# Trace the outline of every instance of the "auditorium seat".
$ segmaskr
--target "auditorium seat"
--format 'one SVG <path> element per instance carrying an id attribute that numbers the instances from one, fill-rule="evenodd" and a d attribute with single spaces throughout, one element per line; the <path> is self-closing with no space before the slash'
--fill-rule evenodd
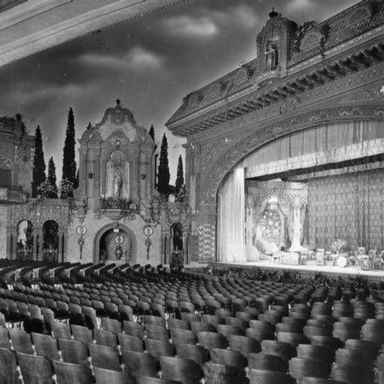
<path id="1" fill-rule="evenodd" d="M 275 340 L 262 340 L 261 345 L 262 353 L 269 355 L 273 355 L 278 356 L 282 358 L 286 361 L 290 360 L 292 357 L 296 356 L 296 349 L 292 345 L 288 343 Z"/>
<path id="2" fill-rule="evenodd" d="M 288 374 L 283 372 L 276 372 L 267 370 L 255 369 L 250 369 L 249 374 L 250 384 L 296 384 L 295 379 Z"/>
<path id="3" fill-rule="evenodd" d="M 228 344 L 227 338 L 223 335 L 219 333 L 211 332 L 198 332 L 197 334 L 198 342 L 204 347 L 209 350 L 209 349 L 216 348 L 227 348 Z"/>
<path id="4" fill-rule="evenodd" d="M 208 350 L 203 347 L 202 345 L 182 344 L 175 344 L 176 352 L 177 357 L 193 360 L 194 361 L 202 367 L 204 363 L 208 361 L 210 359 L 210 355 Z"/>
<path id="5" fill-rule="evenodd" d="M 335 354 L 335 363 L 343 366 L 347 366 L 351 365 L 355 366 L 359 366 L 373 369 L 373 365 L 374 361 L 369 355 L 360 350 L 345 349 L 343 348 L 337 350 Z"/>
<path id="6" fill-rule="evenodd" d="M 292 377 L 294 377 L 299 383 L 302 378 L 307 376 L 323 378 L 328 378 L 331 370 L 331 365 L 324 362 L 321 362 L 304 358 L 294 357 L 289 362 L 289 372 Z"/>
<path id="7" fill-rule="evenodd" d="M 117 341 L 117 336 L 115 333 L 108 331 L 104 330 L 96 329 L 94 331 L 94 337 L 96 344 L 105 346 L 116 349 L 118 344 Z"/>
<path id="8" fill-rule="evenodd" d="M 216 363 L 212 361 L 205 364 L 203 368 L 205 381 L 207 383 L 211 383 L 230 384 L 234 383 L 241 384 L 247 384 L 248 380 L 245 373 L 245 370 L 241 367 Z M 181 380 L 183 384 L 188 383 L 192 384 L 193 381 Z M 198 381 L 193 382 L 195 383 Z"/>
<path id="9" fill-rule="evenodd" d="M 24 354 L 34 354 L 34 350 L 32 344 L 31 335 L 28 333 L 24 331 L 17 329 L 13 328 L 15 329 L 8 329 L 9 334 L 12 345 L 12 349 L 17 352 L 20 352 Z"/>
<path id="10" fill-rule="evenodd" d="M 124 334 L 126 333 L 118 333 L 118 340 L 120 348 L 138 352 L 144 352 L 144 348 L 143 341 L 139 338 L 135 336 Z"/>
<path id="11" fill-rule="evenodd" d="M 191 329 L 196 335 L 200 332 L 217 332 L 217 329 L 215 324 L 208 323 L 202 322 L 196 322 L 194 321 L 190 323 Z"/>
<path id="12" fill-rule="evenodd" d="M 60 358 L 59 351 L 57 347 L 57 340 L 49 335 L 42 334 L 31 332 L 32 339 L 33 345 L 37 355 L 43 356 L 50 360 L 59 360 Z"/>
<path id="13" fill-rule="evenodd" d="M 86 344 L 93 342 L 93 335 L 92 331 L 88 328 L 84 326 L 73 324 L 72 323 L 70 327 L 71 329 L 72 335 L 74 339 L 82 342 Z"/>
<path id="14" fill-rule="evenodd" d="M 323 378 L 309 377 L 303 377 L 301 380 L 300 384 L 349 384 L 345 382 L 344 382 L 327 379 Z"/>
<path id="15" fill-rule="evenodd" d="M 116 319 L 112 318 L 102 317 L 101 320 L 101 329 L 107 331 L 109 331 L 115 334 L 117 334 L 122 331 L 122 325 L 120 321 Z"/>
<path id="16" fill-rule="evenodd" d="M 244 335 L 244 331 L 239 327 L 237 326 L 233 326 L 222 324 L 218 324 L 217 327 L 217 333 L 219 333 L 225 336 L 227 339 L 228 340 L 231 335 Z"/>
<path id="17" fill-rule="evenodd" d="M 377 341 L 372 341 L 356 339 L 348 339 L 345 343 L 345 349 L 358 350 L 369 356 L 372 361 L 376 360 L 381 348 L 382 348 L 382 344 L 378 344 Z"/>
<path id="18" fill-rule="evenodd" d="M 331 379 L 347 383 L 348 384 L 374 384 L 374 372 L 372 369 L 359 366 L 344 365 L 336 364 L 336 363 L 332 365 L 331 376 L 330 374 Z"/>
<path id="19" fill-rule="evenodd" d="M 194 384 L 198 383 L 203 376 L 199 365 L 192 360 L 175 357 L 163 356 L 160 359 L 160 363 L 162 374 L 162 378 L 174 380 L 182 382 L 184 384 Z"/>
<path id="20" fill-rule="evenodd" d="M 81 364 L 76 364 L 54 360 L 53 363 L 56 379 L 56 384 L 66 384 L 70 383 L 75 384 L 93 384 L 93 380 L 92 371 L 88 368 Z"/>
<path id="21" fill-rule="evenodd" d="M 118 306 L 118 308 L 120 315 L 121 320 L 124 321 L 124 320 L 133 321 L 134 319 L 134 313 L 132 307 L 129 307 L 131 306 L 124 304 L 122 304 Z"/>
<path id="22" fill-rule="evenodd" d="M 303 327 L 303 334 L 310 340 L 311 340 L 313 336 L 331 336 L 331 332 L 328 328 L 315 326 L 307 325 Z"/>
<path id="23" fill-rule="evenodd" d="M 121 367 L 120 363 L 119 354 L 116 349 L 107 346 L 89 343 L 88 346 L 92 367 L 98 367 L 107 369 L 111 369 L 117 371 L 121 371 Z"/>
<path id="24" fill-rule="evenodd" d="M 136 384 L 136 380 L 127 372 L 123 372 L 105 368 L 98 367 L 94 367 L 93 369 L 95 380 L 95 384 Z"/>
<path id="25" fill-rule="evenodd" d="M 170 330 L 171 338 L 173 343 L 184 344 L 196 344 L 197 342 L 197 338 L 195 334 L 191 331 L 186 329 L 171 328 Z"/>
<path id="26" fill-rule="evenodd" d="M 165 340 L 160 340 L 156 339 L 146 338 L 144 341 L 147 353 L 151 354 L 153 356 L 159 360 L 161 356 L 175 356 L 175 349 L 173 344 L 169 343 L 169 341 Z"/>
<path id="27" fill-rule="evenodd" d="M 311 345 L 318 345 L 326 347 L 334 351 L 344 346 L 344 344 L 340 339 L 332 337 L 326 336 L 313 336 L 311 340 Z"/>
<path id="28" fill-rule="evenodd" d="M 123 361 L 125 366 L 125 370 L 133 376 L 148 376 L 158 378 L 158 374 L 160 367 L 158 360 L 150 354 L 137 352 L 123 349 L 122 348 L 121 353 L 123 357 Z"/>
<path id="29" fill-rule="evenodd" d="M 274 355 L 270 355 L 262 353 L 250 353 L 248 356 L 248 365 L 249 369 L 255 369 L 269 371 L 281 372 L 286 373 L 288 370 L 288 362 L 279 356 Z"/>
<path id="30" fill-rule="evenodd" d="M 189 323 L 196 322 L 201 322 L 201 317 L 197 314 L 193 313 L 181 312 L 181 319 Z"/>
<path id="31" fill-rule="evenodd" d="M 7 348 L 0 347 L 0 382 L 3 384 L 19 384 L 19 381 L 17 368 L 18 364 L 16 358 L 16 352 L 12 351 Z"/>
<path id="32" fill-rule="evenodd" d="M 190 324 L 188 321 L 184 320 L 177 319 L 173 318 L 169 318 L 167 321 L 168 329 L 170 330 L 175 329 L 179 329 L 190 330 Z"/>
<path id="33" fill-rule="evenodd" d="M 145 329 L 146 334 L 147 338 L 156 339 L 158 340 L 169 341 L 170 337 L 168 331 L 165 327 L 148 324 L 146 324 Z"/>
<path id="34" fill-rule="evenodd" d="M 216 348 L 212 348 L 209 352 L 211 357 L 211 362 L 217 364 L 227 365 L 234 366 L 244 369 L 247 365 L 247 360 L 240 352 L 232 350 Z"/>
<path id="35" fill-rule="evenodd" d="M 8 348 L 11 346 L 10 343 L 9 333 L 7 328 L 0 326 L 0 348 Z"/>
<path id="36" fill-rule="evenodd" d="M 334 360 L 335 352 L 331 350 L 326 347 L 318 345 L 300 344 L 297 347 L 297 357 L 316 361 L 325 363 L 331 365 Z"/>
<path id="37" fill-rule="evenodd" d="M 275 326 L 276 332 L 284 332 L 299 333 L 303 333 L 303 327 L 295 324 L 277 323 Z"/>
<path id="38" fill-rule="evenodd" d="M 294 347 L 296 348 L 298 344 L 309 344 L 310 342 L 308 338 L 302 334 L 289 332 L 278 332 L 276 337 L 278 341 L 285 342 L 290 344 Z"/>
<path id="39" fill-rule="evenodd" d="M 60 352 L 61 357 L 64 362 L 76 364 L 86 364 L 88 360 L 88 346 L 82 342 L 76 340 L 59 338 L 58 341 Z"/>
<path id="40" fill-rule="evenodd" d="M 219 324 L 224 324 L 225 322 L 224 318 L 216 316 L 217 315 L 203 314 L 201 322 L 214 325 L 215 327 Z"/>
<path id="41" fill-rule="evenodd" d="M 17 352 L 17 359 L 22 377 L 24 383 L 33 384 L 52 384 L 52 378 L 54 374 L 52 363 L 44 357 L 36 355 L 28 354 Z"/>
<path id="42" fill-rule="evenodd" d="M 139 337 L 137 338 L 143 339 L 144 337 L 144 330 L 142 326 L 138 323 L 131 321 L 125 321 L 127 320 L 123 321 L 123 328 L 125 333 L 129 335 Z"/>
<path id="43" fill-rule="evenodd" d="M 70 326 L 63 322 L 57 321 L 51 321 L 50 326 L 53 337 L 57 339 L 60 338 L 64 338 L 71 339 L 72 336 Z"/>
<path id="44" fill-rule="evenodd" d="M 260 343 L 256 340 L 246 336 L 236 335 L 231 335 L 229 338 L 229 346 L 231 350 L 239 351 L 241 353 L 245 356 L 248 356 L 249 353 L 257 353 L 261 351 L 261 347 Z"/>

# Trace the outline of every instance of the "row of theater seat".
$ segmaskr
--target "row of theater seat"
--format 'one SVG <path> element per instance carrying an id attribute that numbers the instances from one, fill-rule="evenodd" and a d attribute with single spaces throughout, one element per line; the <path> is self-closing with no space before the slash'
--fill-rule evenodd
<path id="1" fill-rule="evenodd" d="M 28 308 L 40 308 L 43 319 L 46 307 L 29 303 L 28 296 L 41 297 L 42 292 L 45 299 L 60 301 L 68 305 L 67 316 L 76 313 L 85 317 L 92 317 L 92 341 L 82 342 L 89 348 L 96 339 L 96 345 L 119 351 L 114 346 L 102 345 L 104 339 L 109 341 L 111 333 L 121 351 L 128 349 L 119 345 L 125 337 L 119 335 L 131 336 L 141 340 L 143 352 L 133 351 L 155 358 L 158 363 L 167 358 L 191 360 L 193 350 L 205 348 L 210 354 L 199 365 L 206 381 L 232 382 L 234 375 L 247 380 L 243 367 L 238 367 L 224 359 L 221 365 L 217 356 L 226 354 L 215 350 L 227 351 L 233 356 L 238 352 L 247 358 L 248 374 L 251 382 L 293 382 L 295 376 L 299 377 L 296 371 L 306 371 L 298 366 L 311 367 L 308 371 L 314 374 L 317 361 L 299 355 L 299 347 L 308 343 L 314 347 L 323 347 L 335 353 L 333 363 L 328 362 L 324 372 L 335 378 L 347 378 L 344 371 L 352 372 L 346 383 L 371 383 L 375 363 L 381 373 L 380 357 L 376 360 L 381 344 L 381 330 L 382 302 L 368 297 L 355 298 L 352 290 L 333 290 L 326 287 L 306 287 L 294 285 L 224 279 L 196 279 L 183 274 L 182 278 L 169 276 L 163 281 L 163 276 L 152 274 L 122 276 L 117 281 L 110 275 L 103 285 L 72 286 L 68 284 L 60 289 L 42 285 L 36 296 L 24 287 L 17 287 L 15 292 L 0 292 L 5 301 L 13 300 L 9 296 L 17 294 L 25 295 Z M 282 367 L 283 373 L 253 365 L 257 359 L 267 360 L 276 353 L 274 348 L 292 352 L 281 359 L 286 363 Z M 363 359 L 358 359 L 359 367 L 355 372 L 345 358 L 349 353 L 336 350 L 368 349 L 375 346 L 377 350 L 362 367 Z M 50 313 L 49 321 L 54 335 L 57 321 L 52 321 L 63 314 L 53 308 Z M 96 296 L 90 302 L 91 306 L 81 304 L 81 299 L 91 299 L 91 294 Z M 126 321 L 122 318 L 121 306 L 125 306 Z M 374 341 L 366 340 L 369 332 L 373 332 Z M 115 304 L 114 311 L 106 310 L 110 304 Z M 56 340 L 63 339 L 63 335 L 56 332 Z M 72 324 L 70 332 L 71 337 L 76 326 Z M 368 372 L 365 376 L 358 377 L 359 373 Z M 170 352 L 162 344 L 171 346 Z M 117 303 L 111 300 L 121 300 L 123 304 Z M 221 344 L 215 344 L 217 340 L 222 340 Z M 117 361 L 122 362 L 120 354 Z M 150 352 L 153 345 L 157 348 Z M 181 319 L 172 319 L 175 315 Z M 140 332 L 133 335 L 129 332 Z"/>

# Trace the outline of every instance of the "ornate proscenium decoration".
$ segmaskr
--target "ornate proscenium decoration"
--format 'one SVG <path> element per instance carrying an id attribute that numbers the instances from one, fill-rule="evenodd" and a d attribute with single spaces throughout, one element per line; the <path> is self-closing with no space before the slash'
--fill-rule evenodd
<path id="1" fill-rule="evenodd" d="M 153 233 L 153 229 L 150 224 L 148 224 L 143 227 L 143 233 L 144 233 L 146 237 L 145 242 L 145 244 L 147 248 L 147 260 L 149 260 L 149 255 L 150 247 L 152 243 L 151 239 L 150 241 L 150 235 L 151 237 Z"/>
<path id="2" fill-rule="evenodd" d="M 82 259 L 82 255 L 83 247 L 85 243 L 84 237 L 82 237 L 86 234 L 87 230 L 84 226 L 80 225 L 77 229 L 77 233 L 79 234 L 78 242 L 80 251 L 80 259 Z"/>

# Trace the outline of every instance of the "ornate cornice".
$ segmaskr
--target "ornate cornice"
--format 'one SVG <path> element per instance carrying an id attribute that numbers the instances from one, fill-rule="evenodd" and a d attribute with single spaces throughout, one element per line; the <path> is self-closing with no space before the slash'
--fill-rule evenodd
<path id="1" fill-rule="evenodd" d="M 290 114 L 295 114 L 298 109 L 321 103 L 326 101 L 333 97 L 342 95 L 342 94 L 356 90 L 366 85 L 381 79 L 384 77 L 384 63 L 377 63 L 368 68 L 364 68 L 357 72 L 353 72 L 346 76 L 341 78 L 337 78 L 333 81 L 327 82 L 314 88 L 282 99 L 256 110 L 250 110 L 239 115 L 228 121 L 224 121 L 217 125 L 209 129 L 198 134 L 193 135 L 192 141 L 197 143 L 229 134 L 235 130 L 238 134 L 250 124 L 262 124 L 272 119 L 280 119 Z M 377 97 L 381 97 L 379 93 L 380 86 L 375 91 Z M 272 87 L 267 91 L 271 91 L 276 87 Z M 243 98 L 245 103 L 247 98 Z"/>
<path id="2" fill-rule="evenodd" d="M 232 120 L 256 110 L 263 111 L 268 115 L 268 109 L 284 100 L 296 98 L 308 94 L 308 90 L 317 90 L 326 85 L 350 76 L 358 77 L 362 71 L 369 67 L 374 66 L 384 60 L 384 51 L 382 43 L 382 37 L 384 33 L 384 24 L 344 43 L 325 51 L 320 54 L 289 69 L 288 75 L 280 79 L 267 80 L 262 87 L 255 75 L 243 85 L 242 89 L 211 103 L 184 115 L 175 120 L 170 120 L 167 124 L 168 128 L 176 135 L 198 138 L 200 134 L 211 131 L 217 125 L 222 126 L 227 121 Z"/>

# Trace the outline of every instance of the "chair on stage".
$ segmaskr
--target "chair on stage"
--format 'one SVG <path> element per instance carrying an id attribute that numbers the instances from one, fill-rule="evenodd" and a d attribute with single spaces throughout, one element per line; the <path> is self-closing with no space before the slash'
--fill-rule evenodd
<path id="1" fill-rule="evenodd" d="M 321 248 L 318 248 L 316 254 L 316 265 L 319 266 L 324 266 L 325 264 L 325 250 Z"/>

